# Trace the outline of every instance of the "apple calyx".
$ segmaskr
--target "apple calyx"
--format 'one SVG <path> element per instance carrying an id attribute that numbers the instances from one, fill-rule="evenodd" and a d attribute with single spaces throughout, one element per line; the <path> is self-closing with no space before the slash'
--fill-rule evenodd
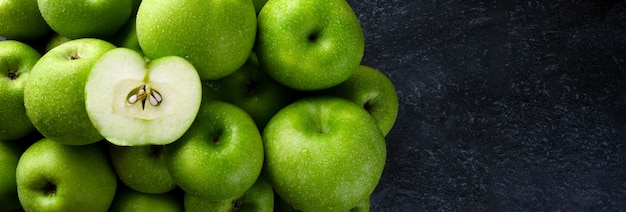
<path id="1" fill-rule="evenodd" d="M 55 184 L 51 182 L 47 181 L 43 186 L 41 189 L 46 196 L 51 196 L 55 194 L 56 194 L 57 189 Z"/>
<path id="2" fill-rule="evenodd" d="M 18 78 L 19 75 L 18 74 L 16 71 L 11 71 L 13 70 L 9 71 L 6 75 L 10 80 L 14 80 Z"/>
<path id="3" fill-rule="evenodd" d="M 238 211 L 242 208 L 243 202 L 239 199 L 238 198 L 233 200 L 232 201 L 232 211 Z"/>
<path id="4" fill-rule="evenodd" d="M 162 101 L 163 100 L 161 95 L 157 90 L 153 89 L 147 84 L 144 84 L 140 86 L 135 88 L 136 89 L 131 90 L 127 96 L 127 102 L 131 104 L 136 104 L 134 103 L 141 102 L 142 104 L 142 109 L 145 109 L 145 103 L 147 99 L 151 105 L 154 106 L 159 106 Z"/>

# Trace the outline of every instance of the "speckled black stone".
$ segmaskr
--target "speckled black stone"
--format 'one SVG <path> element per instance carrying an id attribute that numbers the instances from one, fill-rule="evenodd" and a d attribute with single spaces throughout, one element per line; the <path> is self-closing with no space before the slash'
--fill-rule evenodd
<path id="1" fill-rule="evenodd" d="M 400 102 L 398 120 L 387 138 L 388 155 L 384 174 L 372 197 L 372 211 L 458 210 L 463 211 L 503 210 L 510 211 L 562 210 L 567 211 L 626 210 L 626 1 L 578 0 L 539 1 L 383 0 L 349 0 L 363 27 L 366 45 L 363 63 L 381 70 L 395 83 Z"/>

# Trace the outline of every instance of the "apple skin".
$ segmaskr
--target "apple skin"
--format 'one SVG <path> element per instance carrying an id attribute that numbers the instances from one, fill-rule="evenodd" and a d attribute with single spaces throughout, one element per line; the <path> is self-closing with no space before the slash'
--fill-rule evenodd
<path id="1" fill-rule="evenodd" d="M 72 40 L 59 34 L 55 32 L 53 34 L 52 32 L 48 39 L 45 46 L 45 52 L 47 52 L 56 47 L 66 42 Z"/>
<path id="2" fill-rule="evenodd" d="M 178 141 L 165 146 L 163 158 L 170 173 L 179 187 L 187 193 L 200 196 L 206 199 L 215 201 L 222 200 L 240 195 L 253 185 L 260 173 L 263 165 L 263 145 L 260 134 L 254 122 L 246 112 L 232 104 L 218 101 L 203 101 L 196 120 L 184 135 Z"/>
<path id="3" fill-rule="evenodd" d="M 259 177 L 253 186 L 248 189 L 245 193 L 239 196 L 219 201 L 215 201 L 205 200 L 203 197 L 186 194 L 184 198 L 185 211 L 190 212 L 201 212 L 205 211 L 220 212 L 229 212 L 233 211 L 248 212 L 272 212 L 274 209 L 274 192 L 268 180 L 263 177 Z"/>
<path id="4" fill-rule="evenodd" d="M 267 2 L 269 0 L 252 0 L 255 10 L 255 11 L 257 15 L 257 17 L 263 7 Z"/>
<path id="5" fill-rule="evenodd" d="M 0 41 L 0 140 L 13 140 L 21 138 L 32 132 L 35 128 L 26 114 L 26 110 L 24 106 L 24 85 L 29 78 L 30 72 L 41 56 L 41 54 L 27 44 L 13 40 Z"/>
<path id="6" fill-rule="evenodd" d="M 196 68 L 202 80 L 215 80 L 235 72 L 247 59 L 254 45 L 256 33 L 256 16 L 254 6 L 251 0 L 213 0 L 209 1 L 197 0 L 143 0 L 137 13 L 136 23 L 137 36 L 140 45 L 146 56 L 152 59 L 173 55 L 182 57 L 190 61 Z"/>
<path id="7" fill-rule="evenodd" d="M 0 139 L 0 211 L 12 211 L 17 209 L 21 207 L 19 201 L 17 192 L 16 169 L 19 159 L 23 151 L 23 149 L 19 146 L 17 142 L 1 141 Z"/>
<path id="8" fill-rule="evenodd" d="M 307 0 L 273 0 L 267 2 L 263 7 L 258 17 L 258 29 L 257 40 L 255 48 L 260 62 L 269 75 L 278 82 L 295 89 L 302 90 L 319 90 L 334 86 L 348 79 L 361 62 L 364 51 L 364 36 L 359 21 L 349 4 L 344 0 L 311 1 Z"/>
<path id="9" fill-rule="evenodd" d="M 111 144 L 109 147 L 109 154 L 112 165 L 118 177 L 125 185 L 134 190 L 145 193 L 155 194 L 166 193 L 177 187 L 177 186 L 167 169 L 162 159 L 162 155 L 163 145 L 130 146 L 116 146 Z"/>
<path id="10" fill-rule="evenodd" d="M 126 22 L 130 16 L 132 8 L 132 2 L 128 0 L 94 0 L 90 1 L 76 0 L 66 0 L 62 1 L 52 0 L 38 0 L 37 4 L 40 12 L 46 22 L 53 30 L 67 38 L 73 39 L 90 37 L 91 38 L 106 38 L 112 35 L 120 29 Z"/>
<path id="11" fill-rule="evenodd" d="M 138 211 L 161 212 L 184 212 L 183 198 L 176 192 L 172 191 L 160 194 L 150 194 L 137 191 L 123 186 L 119 186 L 115 197 L 111 205 L 109 211 L 114 212 L 134 212 Z"/>
<path id="12" fill-rule="evenodd" d="M 388 77 L 381 72 L 369 66 L 360 65 L 349 79 L 338 85 L 322 92 L 324 94 L 333 95 L 345 98 L 362 106 L 373 116 L 384 135 L 388 134 L 394 126 L 398 113 L 398 99 L 395 87 Z"/>
<path id="13" fill-rule="evenodd" d="M 295 99 L 295 92 L 291 89 L 284 86 L 276 82 L 268 76 L 261 68 L 255 55 L 253 52 L 247 62 L 234 73 L 218 80 L 207 80 L 203 81 L 203 98 L 223 101 L 234 104 L 247 112 L 253 119 L 258 128 L 262 129 L 275 113 L 290 103 Z"/>
<path id="14" fill-rule="evenodd" d="M 274 189 L 278 195 L 297 210 L 308 211 L 346 211 L 359 203 L 362 199 L 371 195 L 381 176 L 385 164 L 386 154 L 385 139 L 372 116 L 360 106 L 343 98 L 327 96 L 319 96 L 301 99 L 289 105 L 280 111 L 270 120 L 263 133 L 265 152 L 264 172 L 270 180 Z"/>
<path id="15" fill-rule="evenodd" d="M 37 0 L 0 0 L 0 26 L 0 36 L 11 39 L 23 41 L 36 39 L 44 36 L 51 30 L 41 15 L 37 4 Z"/>
<path id="16" fill-rule="evenodd" d="M 93 143 L 99 141 L 103 138 L 94 127 L 88 117 L 85 106 L 84 97 L 85 83 L 94 64 L 104 53 L 116 47 L 106 41 L 90 38 L 83 38 L 66 42 L 51 50 L 42 56 L 32 69 L 28 80 L 25 85 L 24 92 L 24 103 L 27 115 L 37 130 L 46 137 L 64 144 L 75 145 L 81 145 Z"/>
<path id="17" fill-rule="evenodd" d="M 135 17 L 131 17 L 123 27 L 110 39 L 111 43 L 117 46 L 118 47 L 122 47 L 131 49 L 136 51 L 141 54 L 143 54 L 143 52 L 139 44 L 136 33 L 136 21 Z"/>
<path id="18" fill-rule="evenodd" d="M 65 145 L 50 139 L 44 138 L 31 145 L 21 156 L 16 169 L 17 189 L 20 202 L 25 211 L 107 211 L 115 195 L 117 184 L 117 179 L 103 147 L 97 144 L 77 146 Z"/>

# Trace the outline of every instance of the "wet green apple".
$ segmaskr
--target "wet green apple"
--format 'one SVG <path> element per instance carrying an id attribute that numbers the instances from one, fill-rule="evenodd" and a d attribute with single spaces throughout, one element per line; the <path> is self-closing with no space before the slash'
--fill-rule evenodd
<path id="1" fill-rule="evenodd" d="M 110 164 L 104 148 L 97 143 L 86 145 L 65 145 L 47 138 L 44 138 L 36 142 L 26 149 L 19 160 L 16 171 L 17 188 L 19 200 L 25 211 L 107 211 L 113 200 L 117 186 L 117 178 Z"/>
<path id="2" fill-rule="evenodd" d="M 338 84 L 348 79 L 361 62 L 364 51 L 364 36 L 359 21 L 349 4 L 344 0 L 311 1 L 307 0 L 271 0 L 264 5 L 258 17 L 258 36 L 255 48 L 260 62 L 271 77 L 280 83 L 292 88 L 300 90 L 316 90 L 328 88 Z"/>
<path id="3" fill-rule="evenodd" d="M 256 16 L 254 6 L 251 0 L 187 0 L 183 1 L 173 0 L 143 0 L 137 13 L 136 22 L 137 37 L 140 45 L 146 56 L 152 59 L 173 55 L 182 57 L 190 61 L 195 66 L 202 80 L 212 80 L 220 78 L 235 72 L 239 67 L 243 65 L 252 50 L 256 35 Z"/>
<path id="4" fill-rule="evenodd" d="M 229 212 L 233 211 L 248 212 L 270 212 L 274 211 L 274 192 L 268 180 L 263 177 L 259 177 L 255 183 L 246 192 L 239 196 L 229 198 L 219 201 L 215 201 L 207 200 L 200 196 L 186 194 L 184 198 L 185 211 L 190 212 L 196 211 L 197 212 L 209 211 L 218 212 Z"/>
<path id="5" fill-rule="evenodd" d="M 83 38 L 106 38 L 112 35 L 120 29 L 126 22 L 130 16 L 132 8 L 132 2 L 128 0 L 93 0 L 89 1 L 77 0 L 66 0 L 62 1 L 52 0 L 37 0 L 37 4 L 42 17 L 51 28 L 58 33 L 70 39 Z"/>
<path id="6" fill-rule="evenodd" d="M 339 85 L 324 91 L 321 93 L 339 96 L 348 99 L 360 105 L 368 111 L 373 116 L 384 135 L 389 133 L 394 125 L 398 114 L 398 99 L 395 87 L 386 75 L 379 71 L 369 66 L 361 65 L 356 69 L 354 74 L 347 80 Z"/>
<path id="7" fill-rule="evenodd" d="M 33 48 L 25 43 L 13 40 L 0 41 L 0 140 L 13 140 L 21 138 L 32 132 L 35 128 L 26 114 L 26 110 L 24 106 L 24 90 L 25 84 L 29 77 L 31 70 L 42 55 Z"/>
<path id="8" fill-rule="evenodd" d="M 217 201 L 241 195 L 252 186 L 260 174 L 263 164 L 263 146 L 260 133 L 251 117 L 243 110 L 232 104 L 218 101 L 204 101 L 196 119 L 184 136 L 174 143 L 165 146 L 163 158 L 170 173 L 178 185 L 188 194 L 202 197 L 207 200 Z"/>
<path id="9" fill-rule="evenodd" d="M 120 185 L 109 210 L 110 212 L 136 212 L 140 211 L 153 212 L 184 212 L 183 198 L 178 192 L 172 191 L 166 193 L 156 194 L 143 193 Z"/>
<path id="10" fill-rule="evenodd" d="M 370 196 L 378 183 L 384 167 L 386 155 L 385 138 L 371 115 L 359 105 L 339 97 L 320 96 L 301 99 L 280 110 L 268 123 L 263 133 L 265 156 L 264 170 L 278 195 L 297 210 L 308 211 L 345 211 L 355 206 L 363 199 Z"/>
<path id="11" fill-rule="evenodd" d="M 109 154 L 112 165 L 117 175 L 121 182 L 131 189 L 137 191 L 144 193 L 157 194 L 166 193 L 178 187 L 169 173 L 162 158 L 163 145 L 121 146 L 109 145 Z"/>
<path id="12" fill-rule="evenodd" d="M 218 80 L 207 80 L 203 81 L 203 98 L 219 100 L 234 104 L 247 112 L 253 119 L 258 128 L 262 129 L 272 116 L 281 109 L 295 99 L 295 92 L 291 89 L 284 86 L 276 82 L 268 76 L 260 66 L 255 54 L 253 52 L 246 63 L 234 73 Z"/>
<path id="13" fill-rule="evenodd" d="M 85 38 L 68 41 L 45 53 L 38 61 L 32 69 L 28 80 L 25 85 L 24 92 L 24 105 L 28 116 L 37 130 L 46 137 L 61 143 L 75 145 L 81 145 L 93 143 L 99 141 L 103 138 L 93 125 L 88 117 L 85 105 L 85 84 L 93 66 L 107 51 L 115 48 L 115 46 L 106 41 L 90 38 Z"/>
<path id="14" fill-rule="evenodd" d="M 46 35 L 51 30 L 41 15 L 37 4 L 37 0 L 0 0 L 0 26 L 0 36 L 11 39 L 21 40 L 21 41 L 37 39 Z"/>
<path id="15" fill-rule="evenodd" d="M 0 140 L 0 211 L 11 211 L 21 208 L 19 201 L 17 191 L 16 169 L 20 157 L 23 151 L 23 149 L 19 146 L 17 142 L 9 141 L 4 141 Z"/>

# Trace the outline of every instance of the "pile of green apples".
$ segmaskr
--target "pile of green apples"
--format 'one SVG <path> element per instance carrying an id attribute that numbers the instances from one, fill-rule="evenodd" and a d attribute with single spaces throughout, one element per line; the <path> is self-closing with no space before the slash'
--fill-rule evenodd
<path id="1" fill-rule="evenodd" d="M 370 197 L 381 177 L 386 159 L 386 136 L 394 125 L 398 111 L 398 99 L 393 83 L 380 71 L 361 64 L 364 51 L 364 35 L 357 17 L 346 0 L 181 0 L 0 0 L 0 211 L 334 211 L 370 211 Z"/>

